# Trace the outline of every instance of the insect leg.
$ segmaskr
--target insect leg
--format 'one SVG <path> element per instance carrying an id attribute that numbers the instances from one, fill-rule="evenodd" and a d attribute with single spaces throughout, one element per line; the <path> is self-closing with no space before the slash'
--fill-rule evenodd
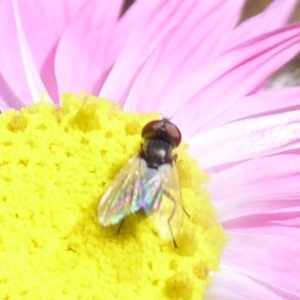
<path id="1" fill-rule="evenodd" d="M 187 216 L 189 219 L 191 216 L 186 210 L 182 205 L 182 208 L 184 212 Z"/>
<path id="2" fill-rule="evenodd" d="M 172 161 L 178 162 L 178 155 L 176 154 L 174 154 L 172 158 Z M 182 205 L 182 208 L 184 212 L 187 216 L 189 219 L 190 217 L 190 215 Z M 173 198 L 171 195 L 167 195 L 170 199 L 170 196 Z M 174 201 L 174 200 L 175 199 L 171 200 Z"/>
<path id="3" fill-rule="evenodd" d="M 121 228 L 125 220 L 125 219 L 126 218 L 122 219 L 119 225 L 118 229 L 116 233 L 116 235 L 119 235 Z"/>
<path id="4" fill-rule="evenodd" d="M 174 198 L 168 191 L 164 190 L 163 192 L 165 195 L 166 196 L 175 204 L 173 205 L 177 205 L 174 203 L 176 203 Z M 190 218 L 191 216 L 184 207 L 183 205 L 182 208 L 187 217 Z M 173 216 L 175 212 L 174 210 L 173 214 Z"/>
<path id="5" fill-rule="evenodd" d="M 174 198 L 167 190 L 163 190 L 163 194 L 170 199 L 173 203 L 174 204 L 172 212 L 168 219 L 168 223 L 169 229 L 171 233 L 172 238 L 174 246 L 174 248 L 178 248 L 178 246 L 174 237 L 174 236 L 171 224 L 170 223 L 175 213 L 176 209 L 176 202 Z"/>
<path id="6" fill-rule="evenodd" d="M 179 155 L 175 154 L 172 156 L 172 161 L 175 162 L 173 161 L 178 162 L 178 156 Z"/>

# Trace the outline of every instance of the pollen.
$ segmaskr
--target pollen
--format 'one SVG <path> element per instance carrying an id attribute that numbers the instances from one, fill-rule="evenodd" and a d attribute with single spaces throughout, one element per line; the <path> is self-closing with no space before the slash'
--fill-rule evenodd
<path id="1" fill-rule="evenodd" d="M 142 128 L 149 121 L 160 118 L 160 114 L 125 113 L 116 104 L 84 94 L 79 95 L 65 94 L 60 107 L 42 101 L 19 111 L 10 110 L 0 115 L 0 281 L 0 299 L 129 299 L 163 299 L 202 299 L 211 280 L 210 274 L 217 271 L 222 251 L 227 238 L 212 206 L 207 192 L 201 186 L 209 180 L 208 176 L 199 169 L 197 162 L 188 155 L 188 146 L 184 144 L 177 149 L 177 164 L 180 178 L 184 208 L 188 214 L 184 214 L 181 232 L 175 237 L 179 248 L 174 248 L 172 241 L 166 241 L 157 235 L 150 218 L 137 214 L 128 217 L 117 236 L 118 226 L 102 227 L 97 220 L 96 211 L 101 196 L 121 167 L 140 149 Z"/>

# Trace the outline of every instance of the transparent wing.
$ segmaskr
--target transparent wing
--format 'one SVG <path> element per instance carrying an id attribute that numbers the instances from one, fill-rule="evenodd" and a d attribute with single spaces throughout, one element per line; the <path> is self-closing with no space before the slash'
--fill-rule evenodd
<path id="1" fill-rule="evenodd" d="M 119 172 L 109 187 L 103 195 L 99 203 L 97 211 L 99 223 L 105 226 L 116 224 L 130 214 L 135 212 L 141 209 L 141 201 L 143 193 L 143 181 L 142 179 L 148 168 L 143 164 L 141 159 L 138 154 L 129 160 Z"/>
<path id="2" fill-rule="evenodd" d="M 128 161 L 128 162 L 120 171 L 102 197 L 98 206 L 98 220 L 103 226 L 107 226 L 117 224 L 127 216 L 142 209 L 153 221 L 160 236 L 166 240 L 173 240 L 175 243 L 175 239 L 182 227 L 183 215 L 183 209 L 181 192 L 178 173 L 176 164 L 164 164 L 157 169 L 159 170 L 148 168 L 145 160 L 136 155 Z"/>
<path id="3" fill-rule="evenodd" d="M 183 208 L 181 191 L 178 172 L 175 162 L 173 165 L 165 164 L 159 167 L 156 176 L 152 176 L 152 182 L 148 181 L 148 185 L 155 182 L 155 186 L 151 188 L 147 188 L 152 196 L 156 190 L 156 195 L 153 199 L 153 202 L 149 201 L 150 205 L 144 209 L 147 215 L 151 215 L 151 217 L 159 234 L 163 239 L 176 241 L 174 240 L 182 228 L 184 208 Z M 149 192 L 148 193 L 149 198 Z"/>

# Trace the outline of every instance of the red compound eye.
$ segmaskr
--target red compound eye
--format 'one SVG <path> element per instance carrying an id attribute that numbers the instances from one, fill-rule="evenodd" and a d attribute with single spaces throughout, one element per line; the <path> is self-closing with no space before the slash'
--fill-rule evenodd
<path id="1" fill-rule="evenodd" d="M 160 138 L 166 141 L 171 144 L 173 148 L 178 147 L 181 141 L 181 133 L 180 131 L 175 124 L 171 123 L 168 119 L 163 119 L 161 120 L 155 120 L 150 122 L 145 125 L 143 129 L 141 134 L 144 139 L 156 138 Z"/>

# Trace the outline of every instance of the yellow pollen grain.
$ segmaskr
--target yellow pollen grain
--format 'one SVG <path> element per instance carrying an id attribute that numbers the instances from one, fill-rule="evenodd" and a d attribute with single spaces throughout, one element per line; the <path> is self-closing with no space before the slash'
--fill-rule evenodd
<path id="1" fill-rule="evenodd" d="M 200 188 L 200 184 L 208 180 L 207 176 L 197 167 L 197 163 L 188 156 L 186 146 L 180 146 L 177 152 L 184 206 L 191 218 L 185 216 L 182 233 L 175 238 L 180 248 L 174 249 L 173 243 L 162 240 L 153 230 L 149 219 L 139 214 L 130 216 L 126 219 L 119 235 L 115 235 L 119 226 L 103 228 L 97 221 L 96 211 L 100 197 L 116 174 L 127 160 L 140 149 L 142 141 L 140 134 L 142 127 L 151 120 L 159 118 L 159 114 L 124 113 L 117 105 L 105 100 L 82 94 L 78 96 L 68 94 L 63 97 L 61 108 L 44 102 L 17 111 L 11 110 L 0 115 L 0 263 L 0 299 L 61 299 L 100 299 L 157 299 L 201 299 L 210 280 L 210 271 L 217 271 L 222 248 L 227 240 L 205 190 Z"/>

